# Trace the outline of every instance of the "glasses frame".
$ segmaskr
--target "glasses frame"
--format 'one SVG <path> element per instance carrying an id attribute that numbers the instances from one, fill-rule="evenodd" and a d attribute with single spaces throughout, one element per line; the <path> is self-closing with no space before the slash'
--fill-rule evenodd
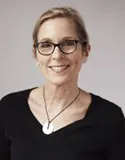
<path id="1" fill-rule="evenodd" d="M 64 52 L 61 47 L 61 44 L 65 42 L 66 41 L 64 41 L 60 43 L 55 44 L 57 43 L 48 42 L 54 46 L 54 47 L 51 53 L 47 54 L 44 54 L 39 51 L 39 46 L 38 48 L 39 44 L 43 43 L 44 42 L 39 42 L 33 47 L 36 47 L 38 51 L 41 55 L 47 56 L 52 55 L 55 50 L 56 47 L 58 47 L 63 54 L 71 54 L 76 51 L 77 47 L 78 42 L 79 43 L 82 44 L 84 43 L 79 40 L 65 40 L 67 41 L 71 41 L 75 42 L 75 48 L 72 52 L 68 53 Z"/>

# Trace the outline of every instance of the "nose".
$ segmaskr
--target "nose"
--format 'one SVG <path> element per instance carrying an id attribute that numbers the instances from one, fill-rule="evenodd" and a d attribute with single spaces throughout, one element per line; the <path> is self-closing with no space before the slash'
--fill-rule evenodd
<path id="1" fill-rule="evenodd" d="M 62 59 L 64 58 L 64 55 L 61 51 L 58 46 L 56 46 L 54 51 L 52 55 L 52 59 L 57 59 L 55 60 Z"/>

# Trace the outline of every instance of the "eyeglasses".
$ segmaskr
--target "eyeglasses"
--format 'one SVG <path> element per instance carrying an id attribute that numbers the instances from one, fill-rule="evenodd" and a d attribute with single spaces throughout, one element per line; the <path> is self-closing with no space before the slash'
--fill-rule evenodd
<path id="1" fill-rule="evenodd" d="M 36 44 L 36 47 L 38 51 L 41 55 L 49 56 L 49 55 L 53 54 L 53 53 L 55 49 L 55 47 L 58 47 L 63 54 L 70 54 L 76 51 L 77 47 L 77 43 L 83 43 L 78 40 L 66 40 L 62 42 L 57 44 L 50 42 L 40 42 Z"/>

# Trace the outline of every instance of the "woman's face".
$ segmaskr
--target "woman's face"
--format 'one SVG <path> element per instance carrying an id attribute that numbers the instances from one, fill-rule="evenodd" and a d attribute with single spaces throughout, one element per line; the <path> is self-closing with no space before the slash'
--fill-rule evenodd
<path id="1" fill-rule="evenodd" d="M 69 54 L 63 54 L 58 47 L 55 47 L 55 49 L 52 55 L 47 56 L 41 55 L 38 51 L 37 49 L 36 53 L 36 57 L 35 55 L 36 60 L 39 65 L 40 69 L 47 80 L 49 82 L 56 85 L 61 85 L 67 83 L 71 81 L 75 83 L 77 83 L 78 75 L 79 72 L 82 64 L 83 63 L 85 62 L 87 58 L 86 54 L 83 53 L 83 49 L 80 43 L 78 43 L 77 46 L 77 48 L 73 53 Z M 65 18 L 53 18 L 55 19 L 50 19 L 44 22 L 41 26 L 38 33 L 38 42 L 49 42 L 56 43 L 54 44 L 60 43 L 66 40 L 78 40 L 78 37 L 74 23 L 72 21 Z"/>

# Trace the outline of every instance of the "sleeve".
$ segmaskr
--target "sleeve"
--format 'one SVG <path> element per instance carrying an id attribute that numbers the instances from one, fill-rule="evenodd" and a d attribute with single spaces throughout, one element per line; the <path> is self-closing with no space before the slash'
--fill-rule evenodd
<path id="1" fill-rule="evenodd" d="M 5 113 L 4 112 L 6 104 L 4 98 L 1 100 L 0 101 L 0 160 L 10 160 L 10 150 L 9 152 L 10 148 L 9 150 L 10 146 L 10 143 L 8 138 L 6 137 L 4 127 L 5 129 L 4 122 L 4 117 Z"/>
<path id="2" fill-rule="evenodd" d="M 115 126 L 114 124 L 111 132 L 112 132 L 111 142 L 110 140 L 109 149 L 109 160 L 125 160 L 125 118 L 121 109 L 119 109 L 119 111 L 117 113 L 114 118 L 115 118 Z"/>

